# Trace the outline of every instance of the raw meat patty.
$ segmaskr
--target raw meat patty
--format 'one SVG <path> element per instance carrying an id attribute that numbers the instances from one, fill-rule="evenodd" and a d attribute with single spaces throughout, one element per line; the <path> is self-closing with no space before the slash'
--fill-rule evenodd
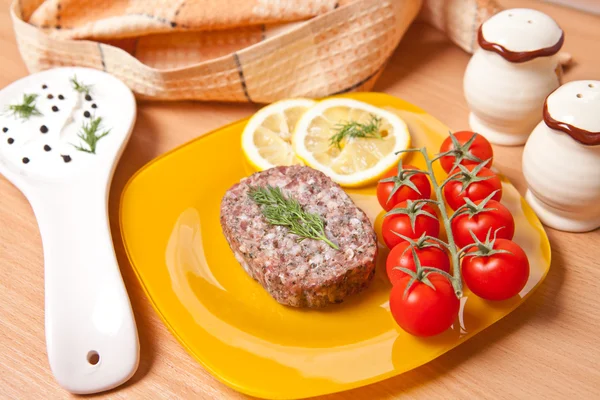
<path id="1" fill-rule="evenodd" d="M 304 166 L 274 167 L 252 175 L 229 189 L 222 200 L 220 220 L 224 234 L 237 259 L 249 275 L 261 284 L 276 301 L 289 306 L 318 308 L 333 303 L 338 303 L 348 296 L 359 292 L 367 286 L 374 276 L 377 251 L 377 240 L 372 225 L 363 211 L 357 207 L 345 192 L 322 172 Z M 269 224 L 264 217 L 260 208 L 248 195 L 250 186 L 266 187 L 268 185 L 281 188 L 285 196 L 295 198 L 307 212 L 320 214 L 324 219 L 326 237 L 339 246 L 339 250 L 335 250 L 323 241 L 311 239 L 299 241 L 299 237 L 289 232 L 288 228 Z"/>

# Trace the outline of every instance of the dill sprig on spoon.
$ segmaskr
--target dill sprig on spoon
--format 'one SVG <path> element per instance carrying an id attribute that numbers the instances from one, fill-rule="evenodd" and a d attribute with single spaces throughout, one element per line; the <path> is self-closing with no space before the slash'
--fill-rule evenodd
<path id="1" fill-rule="evenodd" d="M 79 81 L 78 82 L 77 78 L 75 74 L 74 76 L 70 78 L 70 81 L 73 89 L 78 92 L 81 93 L 89 94 L 92 88 L 92 85 L 86 85 Z"/>
<path id="2" fill-rule="evenodd" d="M 96 154 L 96 150 L 97 142 L 104 137 L 110 133 L 110 129 L 103 132 L 99 133 L 102 120 L 102 117 L 92 117 L 92 118 L 89 124 L 83 123 L 81 130 L 77 135 L 81 140 L 87 144 L 89 148 L 86 148 L 81 146 L 73 145 L 77 150 L 93 154 Z"/>
<path id="3" fill-rule="evenodd" d="M 333 128 L 337 131 L 330 139 L 330 145 L 338 147 L 336 148 L 341 149 L 341 144 L 344 139 L 351 138 L 370 138 L 381 139 L 382 137 L 380 131 L 382 119 L 372 114 L 370 114 L 370 120 L 366 123 L 361 123 L 354 121 L 350 121 L 336 124 Z"/>
<path id="4" fill-rule="evenodd" d="M 8 106 L 7 111 L 13 116 L 26 120 L 33 116 L 41 116 L 42 114 L 36 107 L 35 101 L 38 95 L 36 94 L 23 94 L 23 101 L 19 104 L 12 104 Z"/>
<path id="5" fill-rule="evenodd" d="M 298 201 L 292 198 L 286 198 L 280 188 L 271 186 L 261 187 L 256 186 L 250 188 L 248 195 L 256 204 L 260 206 L 263 214 L 267 221 L 271 224 L 287 227 L 290 232 L 300 237 L 300 241 L 308 238 L 323 241 L 334 249 L 339 250 L 338 246 L 326 237 L 324 229 L 324 220 L 319 214 L 305 212 Z"/>

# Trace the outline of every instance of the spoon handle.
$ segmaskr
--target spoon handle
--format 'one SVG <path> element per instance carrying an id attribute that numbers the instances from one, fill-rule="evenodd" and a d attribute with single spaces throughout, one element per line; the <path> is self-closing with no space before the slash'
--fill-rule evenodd
<path id="1" fill-rule="evenodd" d="M 137 369 L 139 358 L 139 345 L 136 327 L 131 307 L 115 256 L 107 214 L 107 185 L 98 185 L 98 180 L 88 179 L 77 184 L 39 186 L 29 197 L 39 225 L 43 244 L 45 268 L 45 317 L 47 352 L 52 371 L 59 384 L 70 392 L 82 394 L 99 392 L 113 388 L 128 380 Z"/>

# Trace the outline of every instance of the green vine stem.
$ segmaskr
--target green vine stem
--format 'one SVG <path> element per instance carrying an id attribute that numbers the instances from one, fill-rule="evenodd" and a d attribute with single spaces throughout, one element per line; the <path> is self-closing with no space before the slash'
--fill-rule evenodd
<path id="1" fill-rule="evenodd" d="M 443 185 L 438 184 L 433 171 L 433 162 L 439 158 L 430 159 L 425 148 L 419 148 L 417 149 L 410 149 L 404 150 L 398 153 L 411 152 L 420 152 L 424 158 L 427 168 L 426 172 L 429 176 L 436 195 L 436 200 L 431 199 L 426 201 L 428 203 L 435 203 L 440 211 L 447 237 L 447 248 L 451 257 L 453 268 L 453 275 L 443 274 L 451 281 L 457 297 L 461 298 L 463 294 L 462 277 L 460 267 L 460 250 L 456 245 L 453 236 L 451 225 L 451 216 L 448 216 L 442 193 Z M 444 272 L 430 267 L 425 270 L 439 273 Z M 446 179 L 443 184 L 445 184 L 450 179 Z"/>

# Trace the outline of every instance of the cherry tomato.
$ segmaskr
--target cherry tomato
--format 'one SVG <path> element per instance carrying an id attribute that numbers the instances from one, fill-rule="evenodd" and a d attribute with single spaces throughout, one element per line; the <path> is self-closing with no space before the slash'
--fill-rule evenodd
<path id="1" fill-rule="evenodd" d="M 480 171 L 476 173 L 476 177 L 491 177 L 488 179 L 468 184 L 467 189 L 462 193 L 463 186 L 467 183 L 459 180 L 452 180 L 445 185 L 443 190 L 445 199 L 448 205 L 454 210 L 458 209 L 461 205 L 465 204 L 464 198 L 467 197 L 474 202 L 485 198 L 493 192 L 499 190 L 493 197 L 494 200 L 500 201 L 502 194 L 502 188 L 501 181 L 494 172 L 484 166 Z M 465 167 L 471 172 L 477 167 L 475 164 Z"/>
<path id="2" fill-rule="evenodd" d="M 466 166 L 479 164 L 481 162 L 476 160 L 477 158 L 482 161 L 490 159 L 486 167 L 491 168 L 493 160 L 493 151 L 491 146 L 487 139 L 481 135 L 470 131 L 462 131 L 454 133 L 454 137 L 459 145 L 458 148 L 450 136 L 445 139 L 440 149 L 440 154 L 452 150 L 456 150 L 457 155 L 448 155 L 440 158 L 441 167 L 449 174 L 454 165 L 457 157 L 459 158 L 459 164 Z M 474 135 L 477 135 L 469 147 L 465 145 Z"/>
<path id="3" fill-rule="evenodd" d="M 488 255 L 472 256 L 468 253 L 474 253 L 476 249 L 469 251 L 462 261 L 462 274 L 465 283 L 475 295 L 488 300 L 506 300 L 518 294 L 524 287 L 528 279 L 530 270 L 527 256 L 521 247 L 512 241 L 505 239 L 496 239 L 493 245 L 493 250 L 505 250 L 511 254 L 499 253 Z"/>
<path id="4" fill-rule="evenodd" d="M 431 195 L 431 186 L 426 174 L 422 173 L 410 175 L 408 178 L 402 170 L 399 177 L 397 166 L 384 175 L 383 179 L 377 184 L 377 197 L 380 204 L 387 212 L 400 202 L 407 200 L 428 199 Z M 418 192 L 402 182 L 406 180 L 410 180 L 418 190 Z M 403 170 L 419 170 L 415 166 L 409 165 L 402 166 Z M 394 193 L 396 184 L 401 184 Z"/>
<path id="5" fill-rule="evenodd" d="M 460 303 L 449 280 L 440 274 L 436 273 L 431 273 L 426 276 L 435 288 L 435 290 L 418 280 L 412 284 L 405 296 L 404 292 L 411 278 L 410 276 L 405 276 L 392 288 L 389 302 L 392 315 L 400 327 L 412 335 L 424 337 L 436 335 L 448 329 L 456 319 L 459 311 Z"/>
<path id="6" fill-rule="evenodd" d="M 491 228 L 491 235 L 495 235 L 499 238 L 511 240 L 514 234 L 515 228 L 514 218 L 508 209 L 496 200 L 489 200 L 485 205 L 485 209 L 494 209 L 492 210 L 478 212 L 472 215 L 468 213 L 459 215 L 452 220 L 451 227 L 456 245 L 461 248 L 475 242 L 470 233 L 471 230 L 480 241 L 484 241 Z M 479 206 L 482 201 L 478 201 L 474 203 Z"/>
<path id="7" fill-rule="evenodd" d="M 386 267 L 387 275 L 393 286 L 399 281 L 408 275 L 404 272 L 396 267 L 403 267 L 416 272 L 416 269 L 410 243 L 405 240 L 394 247 L 390 252 L 386 261 Z M 450 263 L 449 258 L 446 252 L 438 247 L 431 246 L 422 248 L 415 247 L 414 249 L 422 267 L 434 267 L 450 273 Z M 435 242 L 429 241 L 425 241 L 430 244 Z"/>
<path id="8" fill-rule="evenodd" d="M 437 238 L 439 234 L 440 226 L 439 220 L 433 207 L 428 204 L 417 204 L 416 209 L 417 215 L 415 221 L 415 228 L 413 231 L 410 221 L 410 217 L 406 214 L 395 214 L 386 216 L 383 221 L 382 226 L 382 234 L 385 244 L 391 249 L 398 244 L 405 241 L 394 233 L 395 232 L 415 240 L 424 234 Z M 408 203 L 405 201 L 396 205 L 390 212 L 393 212 L 394 209 L 407 209 Z M 425 211 L 437 218 L 433 218 L 427 215 L 421 214 L 419 210 Z"/>

